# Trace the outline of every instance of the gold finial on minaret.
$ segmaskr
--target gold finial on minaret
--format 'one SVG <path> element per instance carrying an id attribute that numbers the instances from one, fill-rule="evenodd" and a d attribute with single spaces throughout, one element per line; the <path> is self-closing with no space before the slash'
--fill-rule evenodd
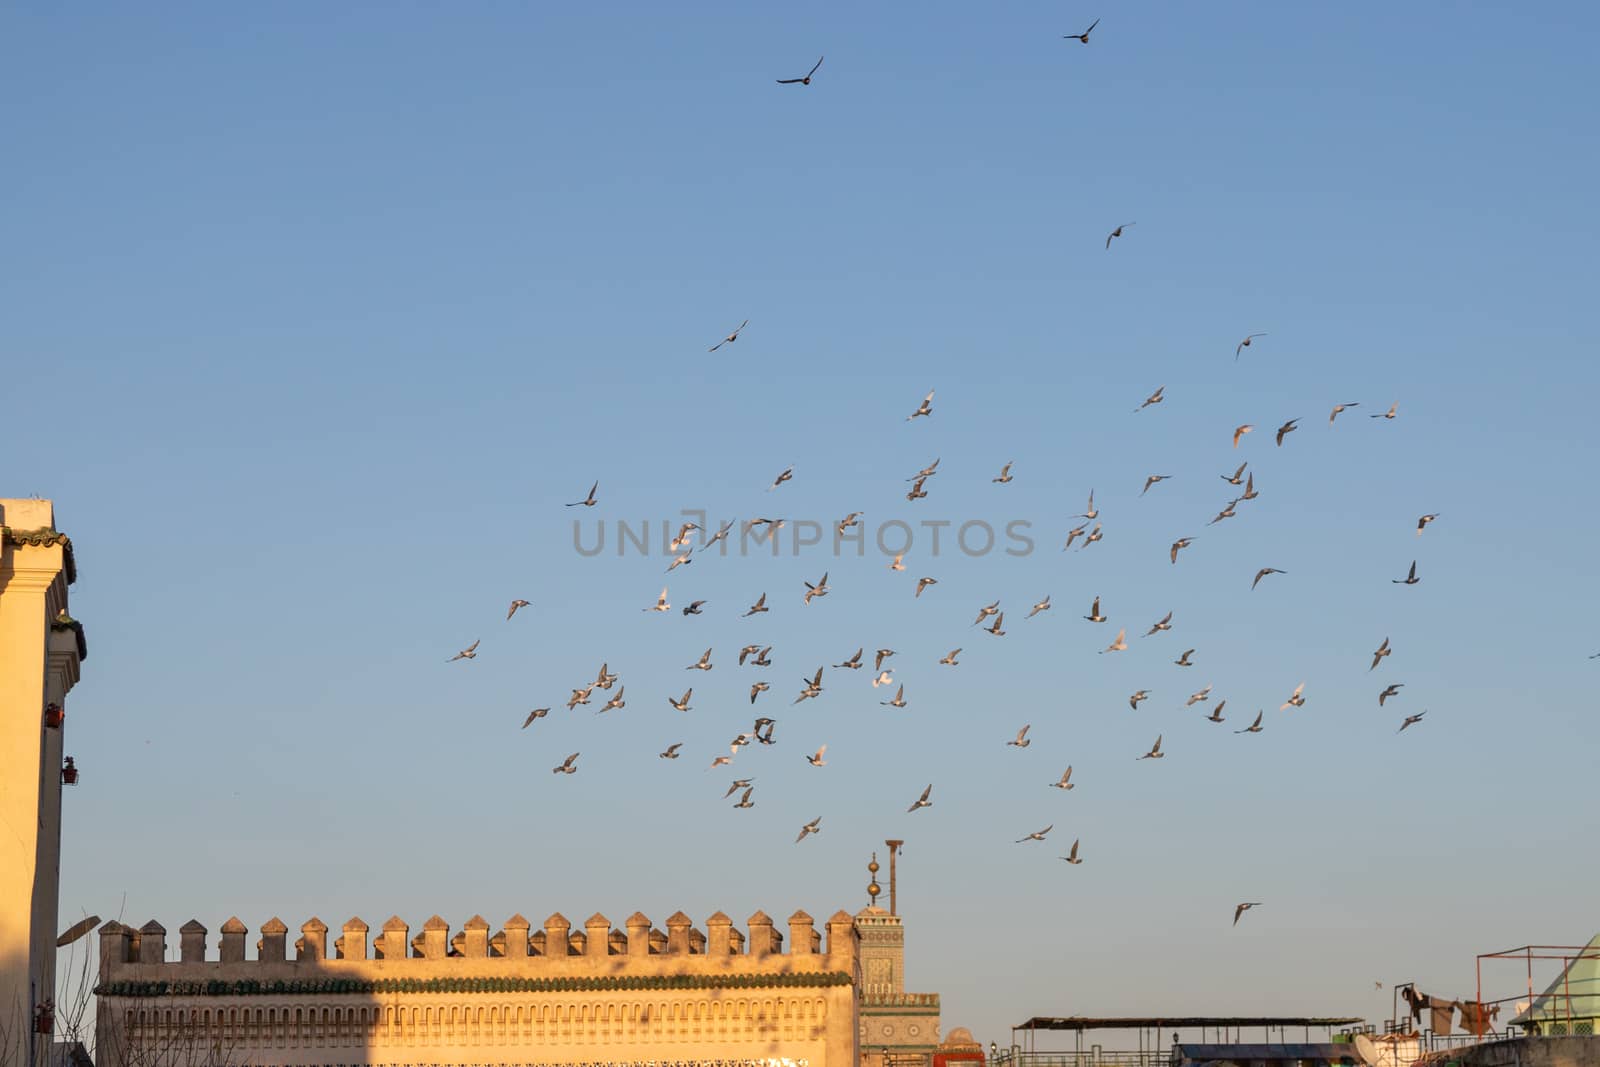
<path id="1" fill-rule="evenodd" d="M 876 873 L 880 869 L 876 859 L 876 851 L 868 865 L 868 869 L 872 876 L 867 891 L 869 895 L 869 906 L 875 906 L 877 898 L 882 889 L 876 881 Z"/>

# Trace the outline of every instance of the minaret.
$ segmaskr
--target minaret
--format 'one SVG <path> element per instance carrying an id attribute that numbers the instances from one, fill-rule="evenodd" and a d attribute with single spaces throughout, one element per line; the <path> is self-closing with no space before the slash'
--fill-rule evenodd
<path id="1" fill-rule="evenodd" d="M 0 499 L 0 820 L 9 830 L 0 839 L 0 1019 L 0 1038 L 12 1047 L 0 1047 L 0 1062 L 39 1064 L 46 1062 L 51 1036 L 37 1031 L 48 1018 L 54 995 L 66 696 L 77 680 L 86 649 L 81 625 L 68 614 L 67 589 L 76 577 L 71 541 L 55 529 L 52 502 L 38 499 Z"/>
<path id="2" fill-rule="evenodd" d="M 899 994 L 904 991 L 903 961 L 904 957 L 904 932 L 900 918 L 886 911 L 876 903 L 882 890 L 876 877 L 880 868 L 875 851 L 867 867 L 871 878 L 867 890 L 869 905 L 856 915 L 856 924 L 861 940 L 861 962 L 864 987 L 863 992 L 869 997 Z"/>

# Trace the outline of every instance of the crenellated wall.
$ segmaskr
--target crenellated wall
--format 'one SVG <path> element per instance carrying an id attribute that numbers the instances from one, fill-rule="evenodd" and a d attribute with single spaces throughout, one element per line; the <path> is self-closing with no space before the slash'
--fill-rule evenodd
<path id="1" fill-rule="evenodd" d="M 698 928 L 682 911 L 667 918 L 663 932 L 637 912 L 617 927 L 598 913 L 577 926 L 556 912 L 535 931 L 523 916 L 512 916 L 496 931 L 479 915 L 454 931 L 436 915 L 415 931 L 395 916 L 375 934 L 359 917 L 346 922 L 336 936 L 316 917 L 304 923 L 291 943 L 287 926 L 275 917 L 262 924 L 252 957 L 246 950 L 249 930 L 235 917 L 223 924 L 213 953 L 208 930 L 194 919 L 180 929 L 175 947 L 159 922 L 136 929 L 114 922 L 101 926 L 97 1061 L 104 1067 L 149 1063 L 148 1050 L 187 1043 L 205 1049 L 207 1063 L 295 1067 L 329 1064 L 616 1064 L 653 1061 L 786 1060 L 809 1067 L 857 1067 L 859 942 L 852 916 L 839 911 L 819 930 L 810 915 L 798 910 L 787 921 L 787 937 L 764 912 L 750 916 L 742 932 L 720 911 Z"/>

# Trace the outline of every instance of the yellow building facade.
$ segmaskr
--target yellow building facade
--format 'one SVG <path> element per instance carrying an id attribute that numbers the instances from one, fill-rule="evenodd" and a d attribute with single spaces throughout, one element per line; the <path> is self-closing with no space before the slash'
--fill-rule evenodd
<path id="1" fill-rule="evenodd" d="M 68 589 L 77 576 L 71 540 L 56 528 L 52 502 L 38 499 L 0 499 L 0 752 L 4 758 L 4 773 L 0 775 L 0 1067 L 31 1067 L 47 1063 L 53 1023 L 61 829 L 62 774 L 67 695 L 77 682 L 86 650 L 82 628 L 68 612 Z"/>
<path id="2" fill-rule="evenodd" d="M 742 932 L 720 911 L 698 928 L 680 911 L 666 920 L 664 932 L 637 912 L 616 929 L 605 916 L 592 915 L 579 930 L 557 913 L 534 932 L 522 916 L 513 916 L 497 931 L 476 915 L 455 932 L 436 915 L 414 937 L 405 921 L 391 917 L 375 938 L 363 920 L 350 919 L 330 945 L 327 926 L 315 918 L 303 924 L 291 950 L 287 926 L 275 918 L 262 925 L 253 958 L 246 958 L 247 928 L 235 917 L 223 925 L 215 956 L 208 953 L 208 930 L 194 920 L 181 927 L 176 961 L 169 958 L 166 930 L 153 920 L 137 930 L 114 921 L 100 928 L 100 980 L 97 989 L 96 1061 L 99 1067 L 319 1067 L 323 1065 L 634 1067 L 858 1067 L 859 938 L 851 915 L 838 911 L 819 931 L 810 915 L 798 910 L 787 920 L 787 938 L 763 912 L 750 916 Z"/>

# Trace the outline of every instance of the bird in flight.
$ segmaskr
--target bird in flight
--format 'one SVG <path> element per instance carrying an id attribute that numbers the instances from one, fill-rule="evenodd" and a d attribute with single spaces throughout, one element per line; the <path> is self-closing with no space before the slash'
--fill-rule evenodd
<path id="1" fill-rule="evenodd" d="M 1083 862 L 1079 857 L 1079 840 L 1075 839 L 1068 855 L 1060 858 L 1070 864 L 1077 865 Z"/>
<path id="2" fill-rule="evenodd" d="M 766 595 L 764 591 L 758 599 L 742 617 L 748 617 L 754 614 L 767 612 L 769 610 L 766 605 Z"/>
<path id="3" fill-rule="evenodd" d="M 1064 35 L 1062 39 L 1072 39 L 1077 40 L 1084 44 L 1089 43 L 1089 36 L 1100 20 L 1097 18 L 1088 29 L 1079 34 L 1069 35 Z"/>
<path id="4" fill-rule="evenodd" d="M 1251 725 L 1242 730 L 1233 731 L 1237 734 L 1248 733 L 1258 733 L 1262 731 L 1262 722 L 1264 713 L 1258 710 L 1258 714 Z"/>
<path id="5" fill-rule="evenodd" d="M 1032 743 L 1026 736 L 1031 727 L 1031 723 L 1021 728 L 1014 739 L 1007 742 L 1007 745 L 1020 748 L 1026 748 Z"/>
<path id="6" fill-rule="evenodd" d="M 799 78 L 785 79 L 780 79 L 776 82 L 781 85 L 794 84 L 799 84 L 807 86 L 811 83 L 812 77 L 820 67 L 825 57 L 819 57 L 818 61 L 805 76 Z"/>
<path id="7" fill-rule="evenodd" d="M 1265 333 L 1254 333 L 1249 335 L 1236 346 L 1236 362 L 1243 348 L 1250 346 L 1255 338 L 1268 335 Z"/>
<path id="8" fill-rule="evenodd" d="M 1174 663 L 1179 666 L 1188 667 L 1195 665 L 1189 658 L 1196 650 L 1191 648 L 1183 653 Z"/>
<path id="9" fill-rule="evenodd" d="M 1108 621 L 1108 617 L 1101 615 L 1100 610 L 1101 597 L 1096 596 L 1093 601 L 1090 614 L 1083 617 L 1088 621 L 1095 623 L 1103 623 Z"/>
<path id="10" fill-rule="evenodd" d="M 721 766 L 730 765 L 732 761 L 732 756 L 717 756 L 708 769 L 715 769 Z"/>
<path id="11" fill-rule="evenodd" d="M 1017 839 L 1015 843 L 1023 843 L 1033 841 L 1044 841 L 1046 836 L 1053 828 L 1052 824 L 1039 831 L 1033 832 L 1021 839 Z"/>
<path id="12" fill-rule="evenodd" d="M 1253 489 L 1253 471 L 1247 477 L 1244 491 L 1239 498 L 1240 501 L 1247 501 L 1255 499 L 1259 496 L 1259 492 Z"/>
<path id="13" fill-rule="evenodd" d="M 1208 684 L 1207 686 L 1189 696 L 1185 704 L 1186 707 L 1191 706 L 1195 703 L 1199 702 L 1203 702 L 1209 699 L 1209 695 L 1214 685 Z"/>
<path id="14" fill-rule="evenodd" d="M 958 647 L 949 653 L 938 661 L 940 665 L 947 665 L 954 666 L 959 665 L 957 658 L 962 649 Z"/>
<path id="15" fill-rule="evenodd" d="M 476 659 L 476 650 L 482 639 L 474 641 L 471 645 L 464 649 L 459 651 L 456 655 L 448 659 L 447 662 L 454 662 L 461 659 Z"/>
<path id="16" fill-rule="evenodd" d="M 1420 536 L 1427 525 L 1439 517 L 1437 513 L 1424 514 L 1419 518 L 1416 529 L 1417 536 Z"/>
<path id="17" fill-rule="evenodd" d="M 670 744 L 663 752 L 658 754 L 658 758 L 673 760 L 679 758 L 679 751 L 682 746 L 682 742 Z"/>
<path id="18" fill-rule="evenodd" d="M 908 809 L 908 813 L 912 813 L 921 808 L 931 807 L 932 805 L 930 798 L 932 786 L 930 783 L 924 790 L 921 795 Z"/>
<path id="19" fill-rule="evenodd" d="M 624 698 L 625 686 L 618 689 L 617 693 L 607 701 L 599 711 L 602 713 L 611 710 L 616 710 L 624 708 L 626 706 Z"/>
<path id="20" fill-rule="evenodd" d="M 1013 462 L 1009 460 L 1001 469 L 999 476 L 992 479 L 992 483 L 1008 484 L 1014 479 L 1010 472 Z"/>
<path id="21" fill-rule="evenodd" d="M 1164 758 L 1164 753 L 1161 752 L 1162 734 L 1158 736 L 1150 751 L 1137 759 L 1155 759 Z"/>
<path id="22" fill-rule="evenodd" d="M 691 710 L 690 701 L 693 691 L 692 687 L 685 691 L 681 698 L 675 699 L 669 697 L 668 700 L 670 705 L 680 712 L 687 712 Z"/>
<path id="23" fill-rule="evenodd" d="M 708 671 L 715 667 L 711 662 L 711 658 L 712 649 L 708 648 L 696 662 L 684 669 Z"/>
<path id="24" fill-rule="evenodd" d="M 1416 575 L 1416 561 L 1414 560 L 1410 566 L 1407 577 L 1403 579 L 1395 580 L 1391 580 L 1393 584 L 1401 584 L 1412 585 L 1417 584 L 1420 580 Z"/>
<path id="25" fill-rule="evenodd" d="M 550 707 L 532 709 L 526 718 L 521 728 L 526 729 L 531 723 L 537 719 L 545 717 L 549 713 Z"/>
<path id="26" fill-rule="evenodd" d="M 1181 538 L 1170 546 L 1170 557 L 1172 564 L 1176 563 L 1177 558 L 1179 551 L 1189 546 L 1192 542 L 1193 538 Z"/>
<path id="27" fill-rule="evenodd" d="M 716 344 L 710 347 L 709 352 L 715 352 L 725 344 L 736 342 L 739 334 L 748 324 L 748 318 L 728 335 Z"/>
<path id="28" fill-rule="evenodd" d="M 1406 716 L 1401 726 L 1397 732 L 1402 732 L 1409 727 L 1421 722 L 1426 712 L 1426 711 L 1417 714 Z"/>
<path id="29" fill-rule="evenodd" d="M 753 793 L 753 787 L 747 787 L 744 791 L 740 800 L 733 806 L 737 809 L 744 809 L 751 808 L 755 806 L 751 798 Z"/>
<path id="30" fill-rule="evenodd" d="M 1261 906 L 1261 902 L 1245 902 L 1237 905 L 1234 916 L 1233 925 L 1236 926 L 1240 918 L 1244 912 L 1254 907 Z"/>
<path id="31" fill-rule="evenodd" d="M 590 700 L 590 696 L 594 687 L 592 684 L 590 687 L 578 688 L 572 690 L 572 695 L 567 704 L 567 709 L 571 710 L 576 706 L 589 704 Z"/>
<path id="32" fill-rule="evenodd" d="M 1002 628 L 1004 616 L 1004 611 L 997 614 L 992 625 L 985 630 L 995 636 L 1004 636 L 1006 632 Z"/>
<path id="33" fill-rule="evenodd" d="M 876 650 L 875 654 L 874 671 L 881 671 L 884 661 L 896 654 L 895 650 L 885 648 Z"/>
<path id="34" fill-rule="evenodd" d="M 1280 711 L 1285 710 L 1290 707 L 1303 707 L 1305 702 L 1303 691 L 1305 687 L 1305 683 L 1301 682 L 1294 690 L 1290 697 L 1280 707 Z"/>
<path id="35" fill-rule="evenodd" d="M 514 599 L 511 603 L 506 618 L 509 621 L 518 609 L 530 606 L 530 602 L 523 599 Z"/>
<path id="36" fill-rule="evenodd" d="M 1270 574 L 1283 574 L 1287 572 L 1271 567 L 1264 567 L 1257 572 L 1252 582 L 1252 591 L 1262 578 Z"/>
<path id="37" fill-rule="evenodd" d="M 884 670 L 877 673 L 872 682 L 873 687 L 885 686 L 893 683 L 892 672 L 888 670 Z"/>
<path id="38" fill-rule="evenodd" d="M 753 704 L 756 700 L 759 694 L 770 689 L 770 683 L 763 681 L 752 684 L 750 692 L 750 703 Z"/>
<path id="39" fill-rule="evenodd" d="M 894 559 L 888 565 L 888 569 L 895 571 L 904 571 L 905 567 L 903 562 L 904 552 L 895 555 Z"/>
<path id="40" fill-rule="evenodd" d="M 1357 401 L 1348 403 L 1341 403 L 1334 406 L 1330 414 L 1329 423 L 1331 427 L 1338 415 L 1348 409 L 1359 405 Z"/>
<path id="41" fill-rule="evenodd" d="M 570 503 L 564 506 L 580 506 L 593 507 L 597 502 L 596 497 L 596 493 L 598 486 L 598 480 L 592 486 L 586 498 L 579 501 Z"/>
<path id="42" fill-rule="evenodd" d="M 858 511 L 852 512 L 836 523 L 836 536 L 843 537 L 845 530 L 859 525 L 859 518 L 863 513 Z"/>
<path id="43" fill-rule="evenodd" d="M 1029 613 L 1025 618 L 1030 619 L 1036 615 L 1051 608 L 1050 597 L 1048 594 L 1044 599 L 1034 604 Z"/>
<path id="44" fill-rule="evenodd" d="M 1300 419 L 1296 418 L 1288 421 L 1279 428 L 1276 433 L 1276 446 L 1281 447 L 1284 437 L 1296 429 L 1296 424 Z"/>
<path id="45" fill-rule="evenodd" d="M 1131 709 L 1136 711 L 1139 703 L 1149 698 L 1149 691 L 1142 689 L 1132 694 L 1129 699 L 1129 704 Z"/>
<path id="46" fill-rule="evenodd" d="M 1152 485 L 1159 483 L 1160 481 L 1167 480 L 1171 476 L 1163 475 L 1150 475 L 1147 478 L 1140 496 L 1144 495 Z"/>
<path id="47" fill-rule="evenodd" d="M 1102 526 L 1098 521 L 1092 530 L 1084 537 L 1084 548 L 1103 539 Z"/>
<path id="48" fill-rule="evenodd" d="M 726 539 L 729 533 L 736 523 L 733 519 L 723 524 L 716 534 L 709 538 L 702 547 L 703 550 L 708 549 L 713 545 Z"/>
<path id="49" fill-rule="evenodd" d="M 800 694 L 793 703 L 797 704 L 806 699 L 812 699 L 818 697 L 822 691 L 821 680 L 823 668 L 819 667 L 814 677 L 810 679 L 803 679 L 804 687 Z"/>
<path id="50" fill-rule="evenodd" d="M 647 611 L 664 612 L 670 610 L 671 605 L 667 602 L 667 587 L 663 587 L 661 592 L 655 605 L 642 610 Z"/>
<path id="51" fill-rule="evenodd" d="M 908 416 L 906 421 L 910 421 L 918 417 L 924 417 L 931 416 L 931 403 L 935 390 L 930 390 L 921 403 L 918 409 Z"/>
<path id="52" fill-rule="evenodd" d="M 1236 449 L 1242 436 L 1254 430 L 1253 424 L 1244 424 L 1237 427 L 1233 434 L 1233 447 Z"/>
<path id="53" fill-rule="evenodd" d="M 881 705 L 902 708 L 906 707 L 907 703 L 904 697 L 904 684 L 900 685 L 894 698 L 888 701 L 879 702 Z"/>
<path id="54" fill-rule="evenodd" d="M 906 499 L 913 502 L 918 499 L 926 498 L 929 495 L 923 487 L 926 480 L 926 476 L 915 479 L 912 488 L 907 494 Z"/>
<path id="55" fill-rule="evenodd" d="M 1229 501 L 1222 511 L 1207 524 L 1212 525 L 1229 518 L 1236 517 L 1235 507 L 1239 500 L 1235 499 Z"/>
<path id="56" fill-rule="evenodd" d="M 807 591 L 803 595 L 803 601 L 805 605 L 809 605 L 813 598 L 825 596 L 830 591 L 828 585 L 828 572 L 825 572 L 821 579 L 816 583 L 804 582 Z"/>
<path id="57" fill-rule="evenodd" d="M 773 483 L 768 488 L 769 492 L 787 481 L 792 480 L 794 467 L 788 467 L 776 477 Z M 772 520 L 763 520 L 769 522 Z"/>
<path id="58" fill-rule="evenodd" d="M 914 594 L 914 598 L 919 598 L 922 591 L 927 587 L 937 583 L 937 579 L 929 577 L 923 577 L 918 580 Z"/>
<path id="59" fill-rule="evenodd" d="M 808 835 L 820 832 L 820 827 L 821 817 L 818 817 L 803 825 L 799 835 L 796 839 L 797 844 L 805 839 Z"/>
<path id="60" fill-rule="evenodd" d="M 1101 650 L 1101 654 L 1113 652 L 1125 651 L 1127 647 L 1125 638 L 1126 634 L 1126 629 L 1120 629 L 1116 638 L 1106 649 Z"/>
<path id="61" fill-rule="evenodd" d="M 702 608 L 707 601 L 703 600 L 696 600 L 682 609 L 682 614 L 686 616 L 702 614 Z"/>
<path id="62" fill-rule="evenodd" d="M 1369 672 L 1377 667 L 1382 659 L 1392 654 L 1390 647 L 1390 639 L 1386 636 L 1378 649 L 1374 652 L 1371 666 L 1369 668 Z"/>
<path id="63" fill-rule="evenodd" d="M 861 659 L 865 648 L 858 648 L 854 654 L 846 660 L 834 665 L 836 668 L 851 669 L 859 669 L 863 666 Z"/>
<path id="64" fill-rule="evenodd" d="M 1098 517 L 1099 513 L 1094 503 L 1094 490 L 1091 489 L 1088 500 L 1086 511 L 1077 517 L 1092 521 Z"/>
<path id="65" fill-rule="evenodd" d="M 1164 385 L 1159 387 L 1148 397 L 1143 402 L 1139 407 L 1135 409 L 1135 413 L 1142 410 L 1147 407 L 1163 402 Z"/>
<path id="66" fill-rule="evenodd" d="M 665 572 L 669 573 L 681 565 L 687 565 L 692 563 L 691 551 L 687 550 L 675 556 Z"/>
<path id="67" fill-rule="evenodd" d="M 1173 613 L 1170 610 L 1162 619 L 1153 624 L 1144 636 L 1148 637 L 1158 632 L 1170 631 Z"/>
<path id="68" fill-rule="evenodd" d="M 824 758 L 825 753 L 827 749 L 827 744 L 822 744 L 815 753 L 805 757 L 808 763 L 814 767 L 822 767 L 826 765 Z"/>
<path id="69" fill-rule="evenodd" d="M 1368 416 L 1371 418 L 1382 418 L 1392 420 L 1397 417 L 1397 401 L 1385 412 Z"/>
<path id="70" fill-rule="evenodd" d="M 1398 696 L 1400 688 L 1403 688 L 1403 683 L 1395 683 L 1388 686 L 1379 693 L 1378 701 L 1381 708 L 1388 698 Z"/>
<path id="71" fill-rule="evenodd" d="M 553 773 L 564 774 L 572 774 L 576 772 L 575 762 L 580 754 L 576 752 L 566 757 L 564 761 L 553 769 Z"/>
<path id="72" fill-rule="evenodd" d="M 618 680 L 621 676 L 608 672 L 608 663 L 603 663 L 597 675 L 594 685 L 599 688 L 609 690 L 614 683 Z"/>
<path id="73" fill-rule="evenodd" d="M 1136 224 L 1132 222 L 1118 225 L 1109 235 L 1106 240 L 1105 246 L 1108 251 L 1112 239 L 1123 236 L 1123 230 Z"/>
<path id="74" fill-rule="evenodd" d="M 1059 780 L 1049 783 L 1049 786 L 1063 790 L 1070 790 L 1075 787 L 1070 780 L 1073 768 L 1069 765 Z"/>
<path id="75" fill-rule="evenodd" d="M 1215 723 L 1220 723 L 1225 722 L 1222 711 L 1228 701 L 1224 700 L 1218 702 L 1214 707 L 1211 714 L 1205 717 L 1207 720 Z"/>
<path id="76" fill-rule="evenodd" d="M 1063 546 L 1063 552 L 1071 548 L 1072 542 L 1085 533 L 1088 525 L 1086 521 L 1069 530 L 1066 541 Z"/>
<path id="77" fill-rule="evenodd" d="M 1243 476 L 1248 463 L 1241 463 L 1235 472 L 1231 476 L 1227 475 L 1219 476 L 1227 483 L 1234 486 L 1240 486 L 1243 482 Z"/>

